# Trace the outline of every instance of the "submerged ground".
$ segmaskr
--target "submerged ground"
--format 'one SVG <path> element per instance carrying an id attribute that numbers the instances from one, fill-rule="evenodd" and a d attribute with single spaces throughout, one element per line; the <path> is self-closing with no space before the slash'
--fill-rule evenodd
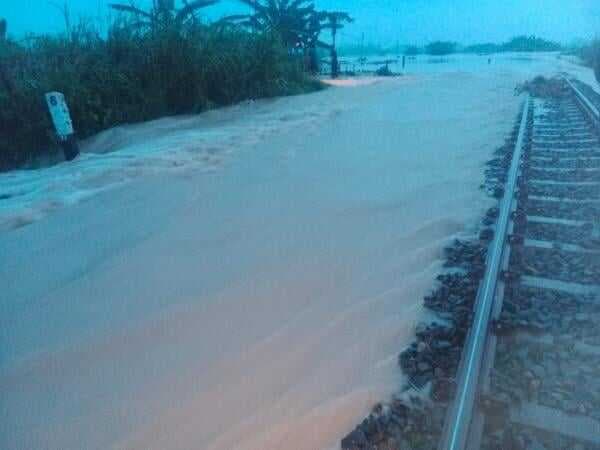
<path id="1" fill-rule="evenodd" d="M 479 188 L 483 178 L 483 164 L 512 128 L 521 100 L 513 95 L 515 84 L 536 72 L 559 67 L 554 57 L 537 61 L 508 59 L 489 65 L 485 59 L 354 87 L 341 87 L 310 95 L 242 105 L 192 118 L 170 119 L 107 132 L 86 143 L 86 153 L 78 162 L 36 172 L 18 172 L 0 176 L 0 277 L 3 286 L 0 304 L 0 447 L 60 449 L 186 449 L 309 450 L 334 448 L 378 399 L 384 399 L 401 384 L 395 356 L 412 337 L 415 322 L 422 318 L 421 301 L 440 269 L 441 249 L 452 238 L 473 232 L 490 201 Z"/>

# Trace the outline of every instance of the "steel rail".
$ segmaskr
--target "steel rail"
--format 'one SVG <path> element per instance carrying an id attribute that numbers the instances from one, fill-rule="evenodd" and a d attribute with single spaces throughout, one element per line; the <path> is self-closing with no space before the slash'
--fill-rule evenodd
<path id="1" fill-rule="evenodd" d="M 439 447 L 440 450 L 465 450 L 476 400 L 485 345 L 490 327 L 491 314 L 493 307 L 505 246 L 508 236 L 508 230 L 512 205 L 515 200 L 514 194 L 518 178 L 529 116 L 530 99 L 527 95 L 523 108 L 522 118 L 505 189 L 505 194 L 500 206 L 500 212 L 493 241 L 489 248 L 484 276 L 478 290 L 475 305 L 475 317 L 465 342 L 456 382 L 457 389 L 455 399 L 448 411 Z"/>
<path id="2" fill-rule="evenodd" d="M 440 450 L 465 450 L 473 419 L 485 349 L 489 334 L 489 327 L 498 285 L 498 280 L 507 242 L 511 211 L 515 201 L 514 194 L 519 174 L 531 100 L 528 96 L 525 102 L 518 136 L 505 189 L 505 195 L 501 203 L 499 217 L 493 242 L 490 246 L 483 280 L 478 290 L 475 305 L 475 318 L 467 336 L 456 380 L 456 396 L 448 411 L 439 447 Z M 600 112 L 590 101 L 573 83 L 567 76 L 562 77 L 572 90 L 581 108 L 595 126 L 600 130 Z"/>
<path id="3" fill-rule="evenodd" d="M 569 86 L 574 92 L 576 97 L 582 106 L 591 114 L 593 119 L 597 122 L 600 118 L 600 113 L 598 110 L 582 92 L 574 85 L 570 79 L 563 75 L 563 78 Z"/>
<path id="4" fill-rule="evenodd" d="M 568 85 L 573 91 L 578 103 L 583 111 L 588 117 L 591 121 L 593 126 L 596 130 L 596 131 L 600 132 L 600 111 L 594 105 L 573 83 L 568 77 L 563 75 L 563 78 Z"/>

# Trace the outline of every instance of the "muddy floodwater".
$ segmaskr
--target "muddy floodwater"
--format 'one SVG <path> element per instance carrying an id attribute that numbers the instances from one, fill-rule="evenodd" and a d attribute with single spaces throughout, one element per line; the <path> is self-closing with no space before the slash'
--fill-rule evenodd
<path id="1" fill-rule="evenodd" d="M 0 448 L 101 449 L 313 450 L 334 448 L 378 400 L 385 399 L 402 384 L 396 356 L 412 338 L 415 324 L 426 316 L 420 306 L 441 268 L 442 249 L 451 239 L 476 233 L 480 218 L 492 202 L 481 189 L 483 165 L 511 130 L 522 100 L 512 94 L 516 84 L 540 69 L 546 72 L 571 65 L 550 55 L 537 60 L 480 60 L 439 65 L 437 70 L 414 70 L 402 78 L 342 83 L 325 91 L 298 97 L 248 103 L 194 117 L 173 118 L 111 130 L 84 143 L 84 155 L 72 164 L 0 175 L 3 197 L 0 201 L 0 393 L 1 399 Z"/>

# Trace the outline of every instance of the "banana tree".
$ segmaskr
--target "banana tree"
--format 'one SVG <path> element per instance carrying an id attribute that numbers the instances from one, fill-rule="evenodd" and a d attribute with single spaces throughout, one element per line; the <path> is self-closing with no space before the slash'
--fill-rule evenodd
<path id="1" fill-rule="evenodd" d="M 329 50 L 331 46 L 320 39 L 320 36 L 323 30 L 323 24 L 325 18 L 322 12 L 315 11 L 311 16 L 307 23 L 305 32 L 303 38 L 303 45 L 305 53 L 306 67 L 309 72 L 314 73 L 318 73 L 320 64 L 318 54 L 318 48 Z"/>
<path id="2" fill-rule="evenodd" d="M 337 34 L 340 29 L 344 28 L 345 24 L 351 23 L 355 20 L 347 13 L 339 11 L 320 12 L 321 18 L 324 22 L 321 29 L 330 29 L 331 33 L 332 43 L 329 48 L 331 53 L 331 74 L 332 78 L 337 78 L 339 75 L 339 65 L 336 44 Z"/>
<path id="3" fill-rule="evenodd" d="M 311 32 L 310 25 L 315 13 L 314 3 L 309 0 L 238 0 L 251 9 L 253 13 L 226 17 L 229 20 L 252 29 L 264 32 L 274 32 L 279 36 L 285 46 L 292 52 L 303 48 Z"/>
<path id="4" fill-rule="evenodd" d="M 153 0 L 153 7 L 146 11 L 132 4 L 113 3 L 108 5 L 114 10 L 131 15 L 135 18 L 134 27 L 149 30 L 155 30 L 172 26 L 179 30 L 187 23 L 196 19 L 196 15 L 199 10 L 216 4 L 220 0 L 183 0 L 183 6 L 176 9 L 174 0 Z"/>

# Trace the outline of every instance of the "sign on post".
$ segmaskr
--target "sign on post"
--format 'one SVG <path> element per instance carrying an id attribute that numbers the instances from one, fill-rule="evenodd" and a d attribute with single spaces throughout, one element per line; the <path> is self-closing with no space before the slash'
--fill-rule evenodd
<path id="1" fill-rule="evenodd" d="M 68 107 L 63 94 L 59 92 L 50 92 L 45 95 L 46 101 L 57 135 L 62 147 L 67 160 L 73 160 L 79 154 L 79 150 L 74 131 L 74 129 Z"/>

